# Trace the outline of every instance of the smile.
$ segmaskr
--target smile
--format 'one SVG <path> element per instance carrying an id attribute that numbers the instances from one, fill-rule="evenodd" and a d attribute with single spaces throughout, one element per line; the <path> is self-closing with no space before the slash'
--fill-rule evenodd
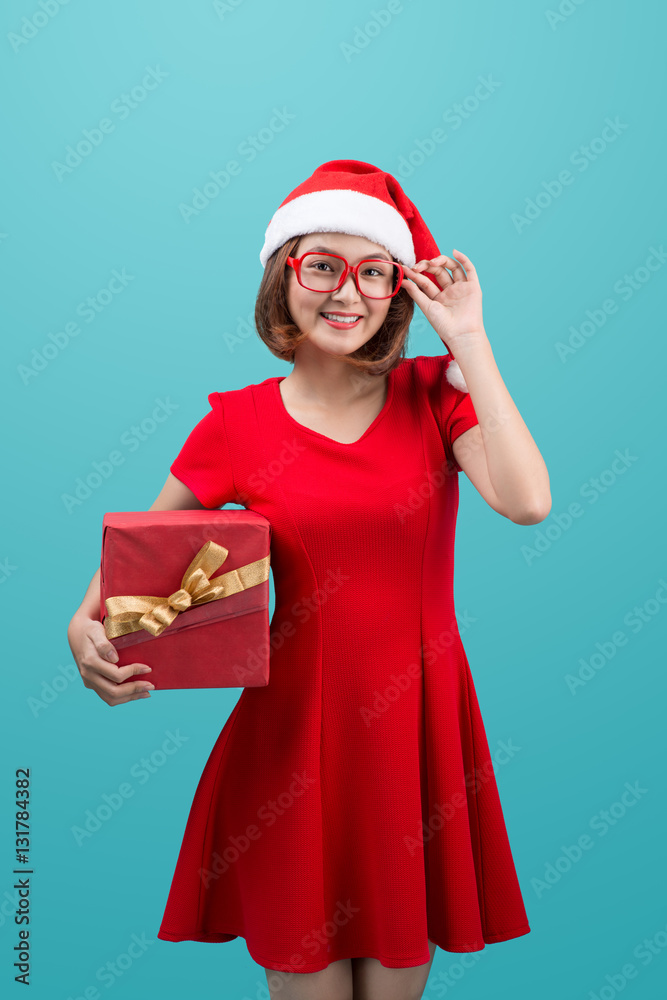
<path id="1" fill-rule="evenodd" d="M 328 323 L 335 328 L 341 329 L 355 326 L 360 322 L 363 317 L 358 315 L 356 316 L 346 316 L 342 314 L 334 313 L 324 313 L 320 313 Z"/>

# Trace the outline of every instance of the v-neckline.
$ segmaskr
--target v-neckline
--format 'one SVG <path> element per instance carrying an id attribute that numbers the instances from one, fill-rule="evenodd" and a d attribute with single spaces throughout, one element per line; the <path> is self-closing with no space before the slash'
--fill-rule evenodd
<path id="1" fill-rule="evenodd" d="M 352 442 L 341 442 L 304 425 L 295 419 L 286 408 L 280 389 L 280 382 L 288 376 L 276 376 L 273 380 L 279 406 L 286 418 L 302 431 L 313 435 L 335 445 L 345 448 L 354 446 L 362 442 L 376 427 L 389 410 L 394 396 L 394 375 L 396 368 L 389 370 L 387 378 L 387 397 L 381 410 L 359 438 Z"/>

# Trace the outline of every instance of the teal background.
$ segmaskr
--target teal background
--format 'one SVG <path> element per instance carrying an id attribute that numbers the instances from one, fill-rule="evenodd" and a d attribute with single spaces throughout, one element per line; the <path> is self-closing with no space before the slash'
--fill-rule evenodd
<path id="1" fill-rule="evenodd" d="M 4 616 L 3 804 L 0 927 L 2 978 L 12 996 L 23 994 L 14 981 L 14 769 L 30 766 L 33 887 L 31 902 L 32 997 L 81 998 L 91 986 L 115 999 L 266 996 L 265 976 L 240 939 L 228 944 L 170 943 L 156 937 L 196 782 L 240 691 L 166 691 L 112 710 L 81 683 L 65 634 L 98 562 L 104 512 L 149 508 L 187 434 L 208 409 L 207 394 L 290 373 L 249 328 L 262 271 L 258 257 L 268 220 L 283 198 L 324 160 L 354 157 L 396 174 L 446 252 L 461 248 L 476 264 L 484 292 L 485 324 L 499 369 L 549 468 L 554 508 L 545 523 L 521 527 L 495 514 L 462 474 L 455 592 L 458 615 L 475 619 L 462 633 L 493 752 L 501 740 L 520 748 L 496 776 L 532 932 L 485 948 L 465 970 L 456 954 L 438 950 L 424 997 L 655 998 L 667 975 L 664 837 L 664 683 L 667 574 L 664 539 L 664 263 L 651 272 L 644 263 L 667 236 L 664 199 L 665 10 L 614 2 L 563 3 L 561 20 L 550 24 L 548 5 L 534 2 L 446 4 L 405 0 L 365 47 L 346 49 L 385 4 L 242 1 L 233 4 L 72 0 L 36 30 L 26 23 L 45 7 L 13 0 L 2 7 L 3 195 L 0 244 L 4 322 L 2 384 L 6 473 L 0 573 Z M 128 779 L 136 792 L 80 847 L 71 829 Z M 188 223 L 179 208 L 232 158 L 242 165 L 239 174 Z M 58 179 L 53 164 L 106 116 L 115 126 L 81 163 Z M 62 498 L 116 449 L 124 459 L 89 497 L 69 512 Z M 124 268 L 133 278 L 89 323 L 76 308 Z M 238 151 L 247 137 L 267 127 L 277 107 L 295 116 L 251 161 Z M 167 75 L 125 118 L 109 109 L 139 82 L 150 65 Z M 132 769 L 177 729 L 188 740 L 143 782 Z M 106 987 L 96 970 L 124 953 L 134 933 L 152 944 Z M 443 354 L 441 341 L 416 307 L 408 354 Z M 574 178 L 522 228 L 512 220 L 566 168 Z M 81 329 L 39 371 L 25 376 L 45 346 L 75 320 Z M 586 833 L 593 846 L 546 884 L 545 873 Z M 134 445 L 132 431 L 165 398 L 176 408 Z M 593 324 L 564 361 L 557 348 L 588 320 Z M 625 127 L 604 149 L 596 144 L 608 117 Z M 567 684 L 597 652 L 601 660 L 574 693 Z M 583 170 L 569 158 L 591 142 L 596 155 Z M 644 789 L 634 804 L 618 807 L 627 782 Z M 495 80 L 493 92 L 473 105 L 480 76 Z M 610 472 L 617 450 L 632 456 L 623 471 Z M 566 526 L 565 512 L 578 501 L 582 514 Z M 596 818 L 607 809 L 613 818 L 603 834 Z M 438 126 L 446 141 L 423 145 Z M 458 127 L 454 108 L 469 99 Z M 616 308 L 595 326 L 609 299 Z"/>

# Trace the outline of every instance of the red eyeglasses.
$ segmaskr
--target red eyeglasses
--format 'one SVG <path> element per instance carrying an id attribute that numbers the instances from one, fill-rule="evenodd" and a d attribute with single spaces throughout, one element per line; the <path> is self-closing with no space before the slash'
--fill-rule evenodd
<path id="1" fill-rule="evenodd" d="M 294 268 L 299 283 L 306 289 L 327 294 L 340 288 L 352 271 L 358 292 L 365 297 L 378 299 L 393 298 L 400 289 L 404 274 L 402 266 L 398 263 L 381 258 L 367 258 L 352 266 L 343 256 L 333 254 L 307 251 L 299 258 L 287 257 L 287 265 Z"/>

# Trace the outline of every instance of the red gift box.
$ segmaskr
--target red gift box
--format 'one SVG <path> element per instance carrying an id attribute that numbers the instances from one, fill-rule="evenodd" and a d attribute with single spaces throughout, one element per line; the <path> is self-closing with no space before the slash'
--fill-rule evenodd
<path id="1" fill-rule="evenodd" d="M 269 678 L 269 577 L 271 522 L 252 510 L 168 510 L 133 512 L 109 512 L 104 514 L 100 590 L 100 619 L 119 656 L 117 666 L 143 662 L 153 668 L 149 678 L 157 689 L 267 686 Z M 135 682 L 139 675 L 133 675 L 126 683 Z"/>

